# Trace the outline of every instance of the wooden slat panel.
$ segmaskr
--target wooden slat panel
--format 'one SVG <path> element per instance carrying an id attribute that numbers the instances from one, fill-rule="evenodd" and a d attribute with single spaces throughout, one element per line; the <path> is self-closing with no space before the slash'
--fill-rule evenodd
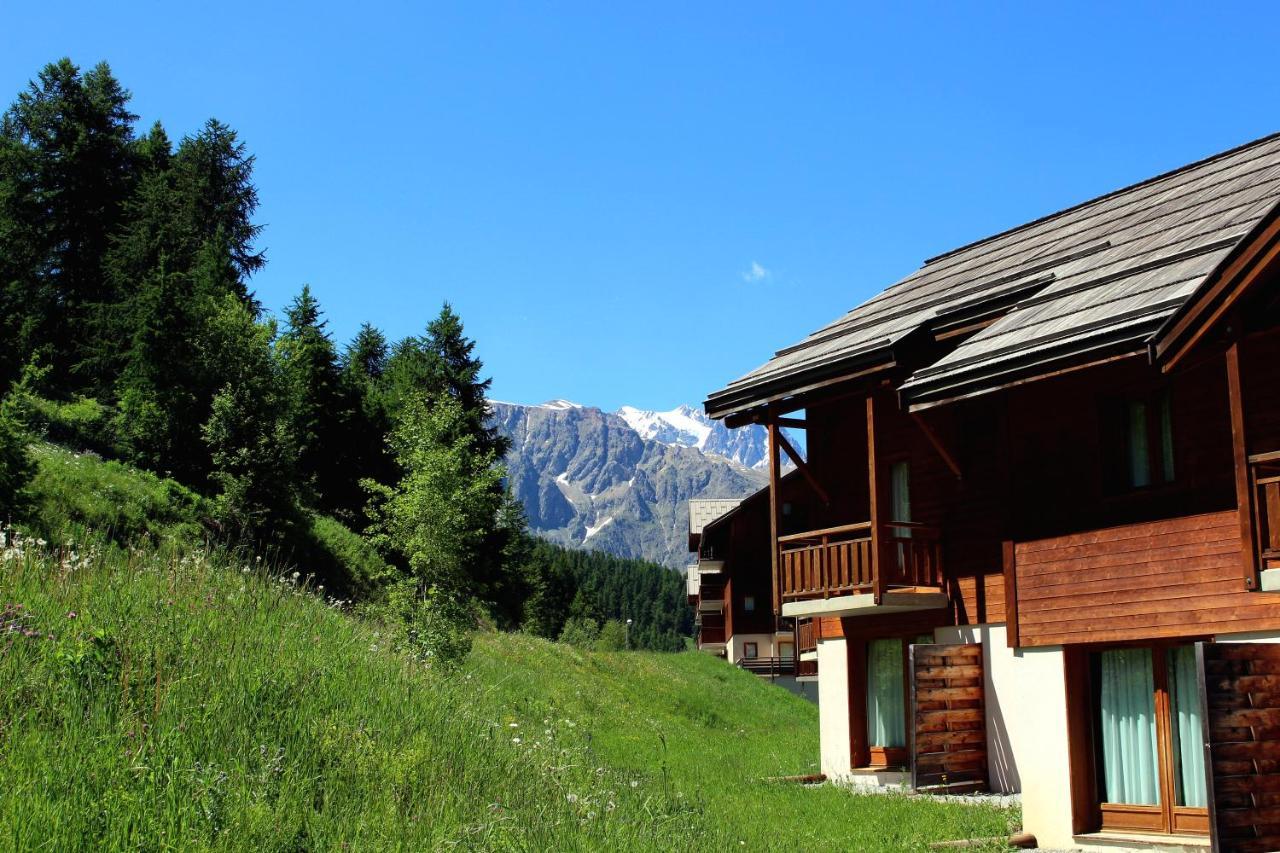
<path id="1" fill-rule="evenodd" d="M 1246 853 L 1257 850 L 1280 851 L 1280 725 L 1280 654 L 1280 645 L 1257 643 L 1225 644 L 1197 643 L 1197 659 L 1202 689 L 1201 697 L 1211 832 L 1214 850 L 1223 853 Z"/>
<path id="2" fill-rule="evenodd" d="M 971 786 L 972 790 L 986 789 L 987 783 L 987 763 L 983 684 L 982 650 L 979 644 L 929 645 L 910 646 L 912 786 L 917 790 L 943 787 L 950 792 L 958 785 Z"/>
<path id="3" fill-rule="evenodd" d="M 1017 591 L 1017 620 L 1020 644 L 1032 646 L 1111 642 L 1272 630 L 1280 621 L 1280 596 L 1261 596 L 1247 591 L 1242 580 L 1242 562 L 1251 543 L 1240 541 L 1236 511 L 1227 510 L 1125 525 L 1015 544 L 1013 573 Z"/>

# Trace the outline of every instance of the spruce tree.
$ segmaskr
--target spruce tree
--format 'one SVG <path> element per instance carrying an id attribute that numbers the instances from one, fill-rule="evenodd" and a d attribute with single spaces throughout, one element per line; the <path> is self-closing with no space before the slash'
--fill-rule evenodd
<path id="1" fill-rule="evenodd" d="M 55 384 L 69 391 L 85 385 L 77 370 L 89 355 L 85 349 L 96 310 L 114 299 L 103 274 L 103 261 L 135 179 L 133 115 L 128 108 L 130 96 L 103 62 L 84 74 L 67 58 L 46 66 L 0 119 L 0 288 L 0 316 L 4 316 L 5 351 L 0 369 L 11 375 L 37 348 L 44 348 L 51 359 Z"/>
<path id="2" fill-rule="evenodd" d="M 276 346 L 288 398 L 290 422 L 298 455 L 298 469 L 301 480 L 319 506 L 332 510 L 335 496 L 348 495 L 361 475 L 352 468 L 350 453 L 345 441 L 348 436 L 347 426 L 353 415 L 354 401 L 347 395 L 336 349 L 327 331 L 320 307 L 307 285 L 286 310 L 286 327 Z"/>
<path id="3" fill-rule="evenodd" d="M 497 459 L 504 458 L 511 444 L 491 421 L 488 410 L 487 395 L 492 379 L 481 377 L 483 364 L 474 354 L 475 342 L 465 336 L 461 319 L 446 301 L 437 318 L 428 325 L 423 345 L 427 358 L 427 395 L 432 399 L 446 397 L 457 402 L 464 416 L 462 427 L 474 438 L 476 451 L 490 453 Z"/>

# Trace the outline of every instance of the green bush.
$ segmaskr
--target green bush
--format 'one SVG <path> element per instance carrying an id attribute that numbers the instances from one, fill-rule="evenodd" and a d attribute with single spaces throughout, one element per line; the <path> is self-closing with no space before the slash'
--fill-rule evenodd
<path id="1" fill-rule="evenodd" d="M 620 620 L 607 620 L 601 628 L 595 643 L 596 651 L 620 651 L 625 649 L 627 645 L 627 628 Z"/>
<path id="2" fill-rule="evenodd" d="M 33 392 L 21 382 L 13 394 L 13 406 L 16 416 L 22 420 L 33 435 L 56 443 L 83 450 L 90 450 L 101 453 L 109 453 L 115 448 L 111 424 L 111 409 L 93 398 L 77 396 L 67 401 L 50 400 Z"/>
<path id="3" fill-rule="evenodd" d="M 593 648 L 600 633 L 599 625 L 594 620 L 587 617 L 572 617 L 566 621 L 559 638 L 560 642 L 581 648 Z"/>

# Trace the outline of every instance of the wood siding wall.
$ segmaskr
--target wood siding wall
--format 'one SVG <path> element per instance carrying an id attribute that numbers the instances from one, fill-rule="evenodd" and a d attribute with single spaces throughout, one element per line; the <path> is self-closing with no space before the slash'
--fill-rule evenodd
<path id="1" fill-rule="evenodd" d="M 1273 630 L 1280 624 L 1280 597 L 1245 592 L 1240 576 L 1241 543 L 1235 511 L 1224 511 L 1107 528 L 1020 543 L 1015 546 L 1019 625 L 1022 645 L 1035 646 L 1088 642 L 1115 642 L 1144 639 L 1205 636 L 1221 633 Z"/>
<path id="2" fill-rule="evenodd" d="M 1210 783 L 1210 818 L 1214 825 L 1214 849 L 1223 853 L 1257 853 L 1280 850 L 1280 646 L 1269 644 L 1201 644 L 1196 648 L 1204 686 L 1203 704 Z"/>

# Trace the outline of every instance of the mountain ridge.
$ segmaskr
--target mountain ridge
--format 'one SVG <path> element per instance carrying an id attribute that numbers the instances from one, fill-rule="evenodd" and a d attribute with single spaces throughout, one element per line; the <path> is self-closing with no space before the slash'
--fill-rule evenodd
<path id="1" fill-rule="evenodd" d="M 640 423 L 644 433 L 622 414 L 559 399 L 538 405 L 489 401 L 494 424 L 513 442 L 506 461 L 510 488 L 523 504 L 532 529 L 545 539 L 576 548 L 596 548 L 622 556 L 644 558 L 676 568 L 686 564 L 687 501 L 694 498 L 742 498 L 766 484 L 767 475 L 724 454 L 735 451 L 733 444 L 718 444 L 725 452 L 709 449 L 715 429 L 692 418 L 672 424 L 661 416 L 673 413 L 648 413 L 627 406 L 627 414 Z M 692 411 L 686 405 L 672 412 Z"/>

